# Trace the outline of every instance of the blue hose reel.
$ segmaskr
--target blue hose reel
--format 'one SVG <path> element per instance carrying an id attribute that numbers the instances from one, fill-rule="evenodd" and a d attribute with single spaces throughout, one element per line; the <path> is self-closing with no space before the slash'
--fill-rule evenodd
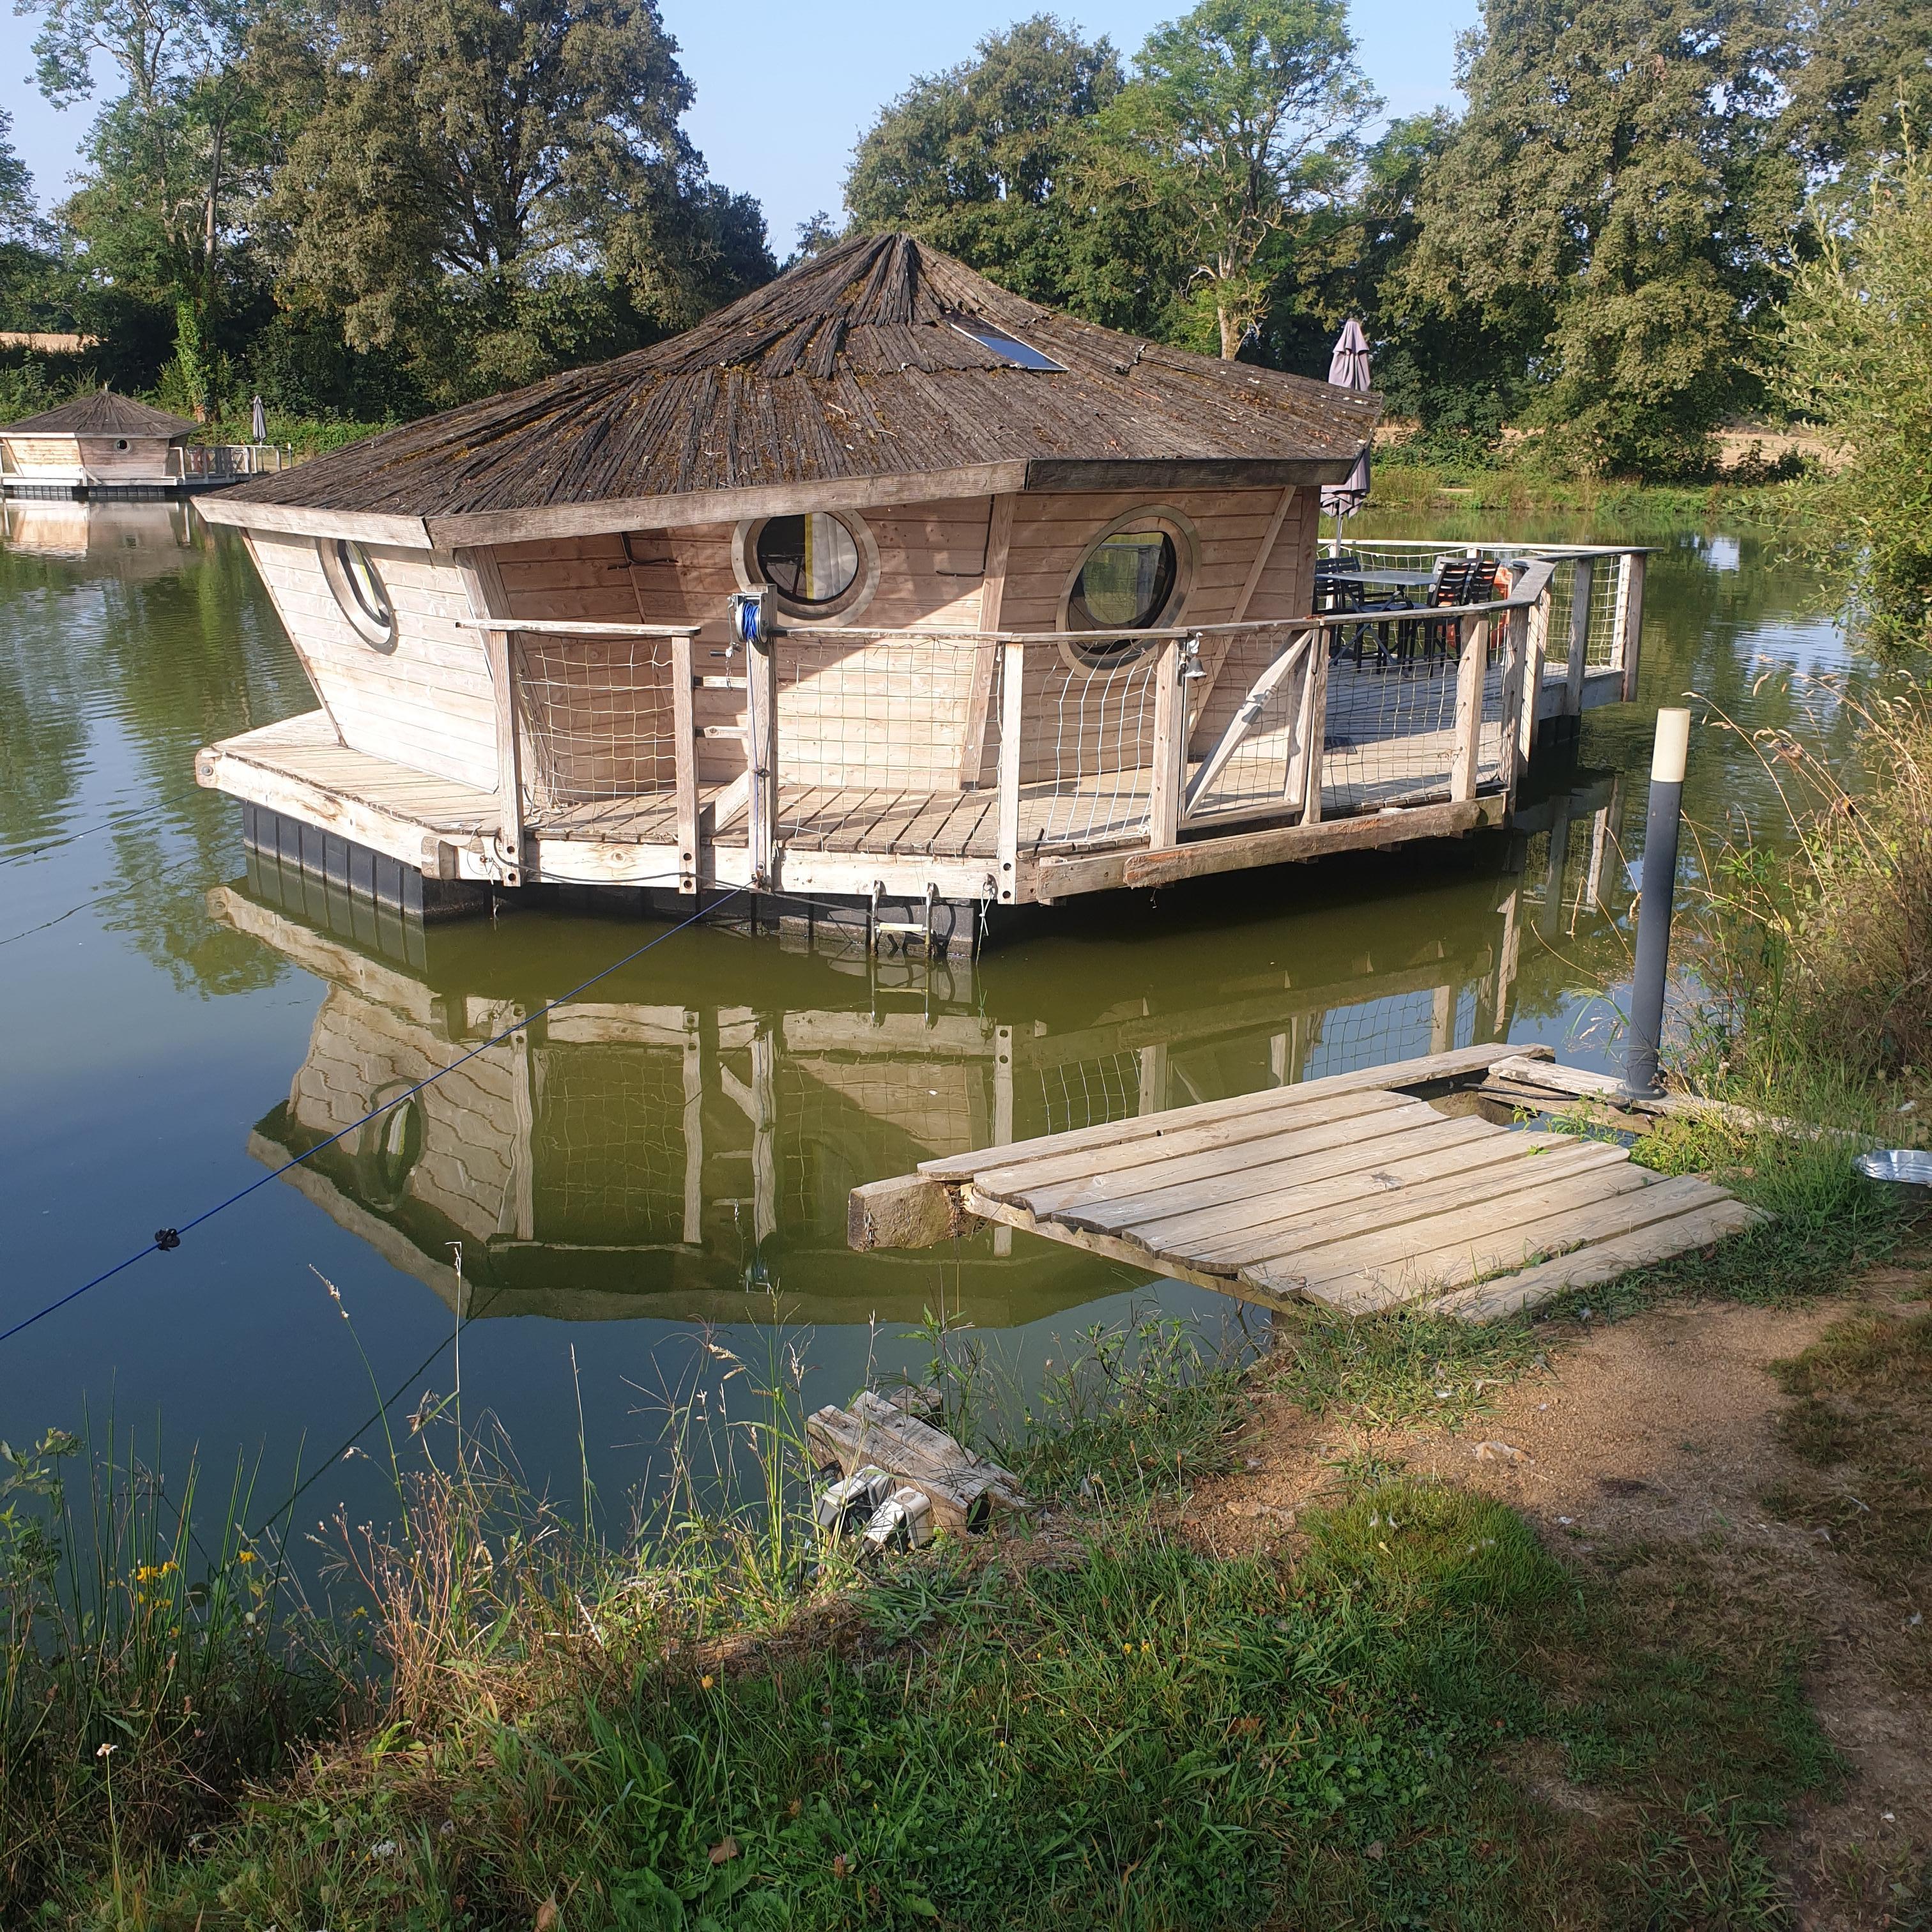
<path id="1" fill-rule="evenodd" d="M 733 644 L 762 649 L 770 643 L 770 633 L 766 590 L 762 589 L 734 592 L 730 598 L 730 634 Z"/>

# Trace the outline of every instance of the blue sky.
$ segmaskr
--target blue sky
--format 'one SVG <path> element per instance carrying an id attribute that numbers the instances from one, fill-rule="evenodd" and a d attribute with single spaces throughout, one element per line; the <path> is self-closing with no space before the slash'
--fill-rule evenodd
<path id="1" fill-rule="evenodd" d="M 662 0 L 662 10 L 698 96 L 688 126 L 716 180 L 757 196 L 764 206 L 776 252 L 784 256 L 800 224 L 821 207 L 837 215 L 843 174 L 852 147 L 882 104 L 902 90 L 912 75 L 948 66 L 967 56 L 979 37 L 1038 9 L 1024 0 L 958 0 L 944 6 L 905 0 L 822 0 L 809 7 L 772 0 L 704 4 L 702 0 Z M 1357 0 L 1352 12 L 1364 65 L 1395 114 L 1456 102 L 1451 76 L 1454 35 L 1476 18 L 1475 0 Z M 11 26 L 0 79 L 0 104 L 14 116 L 14 145 L 32 170 L 44 203 L 59 200 L 94 111 L 88 105 L 58 114 L 42 100 L 28 77 L 27 22 Z M 1130 55 L 1153 26 L 1184 9 L 1185 0 L 1097 0 L 1056 8 L 1090 34 L 1106 33 Z"/>

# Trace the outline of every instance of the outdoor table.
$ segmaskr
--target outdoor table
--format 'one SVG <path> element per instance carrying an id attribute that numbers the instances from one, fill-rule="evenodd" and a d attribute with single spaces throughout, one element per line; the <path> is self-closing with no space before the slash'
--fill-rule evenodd
<path id="1" fill-rule="evenodd" d="M 1427 587 L 1435 580 L 1432 571 L 1392 568 L 1363 568 L 1340 571 L 1318 571 L 1318 574 L 1328 583 L 1354 584 L 1365 587 L 1408 589 Z"/>

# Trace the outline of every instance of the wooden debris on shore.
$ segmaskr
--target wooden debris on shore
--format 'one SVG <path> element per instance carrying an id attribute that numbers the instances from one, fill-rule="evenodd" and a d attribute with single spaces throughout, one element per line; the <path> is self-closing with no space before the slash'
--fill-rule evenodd
<path id="1" fill-rule="evenodd" d="M 827 1405 L 812 1414 L 806 1424 L 808 1446 L 824 1466 L 836 1466 L 848 1477 L 872 1464 L 928 1498 L 935 1526 L 956 1533 L 980 1532 L 988 1527 L 994 1512 L 1022 1510 L 1030 1507 L 1012 1473 L 971 1453 L 948 1434 L 878 1394 L 866 1390 L 854 1398 L 848 1409 Z"/>

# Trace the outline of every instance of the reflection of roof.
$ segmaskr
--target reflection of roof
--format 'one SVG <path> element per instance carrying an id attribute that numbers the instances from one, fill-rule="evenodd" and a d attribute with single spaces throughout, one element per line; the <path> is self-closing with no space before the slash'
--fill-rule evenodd
<path id="1" fill-rule="evenodd" d="M 190 434 L 198 428 L 195 422 L 104 389 L 74 399 L 39 414 L 0 428 L 0 434 L 21 434 L 158 436 L 172 440 Z"/>
<path id="2" fill-rule="evenodd" d="M 452 516 L 734 489 L 932 473 L 998 463 L 1292 462 L 1346 475 L 1379 413 L 1379 400 L 1282 373 L 1191 354 L 1102 328 L 1024 300 L 908 236 L 874 235 L 836 247 L 667 342 L 406 425 L 226 494 L 230 500 L 423 516 Z"/>

